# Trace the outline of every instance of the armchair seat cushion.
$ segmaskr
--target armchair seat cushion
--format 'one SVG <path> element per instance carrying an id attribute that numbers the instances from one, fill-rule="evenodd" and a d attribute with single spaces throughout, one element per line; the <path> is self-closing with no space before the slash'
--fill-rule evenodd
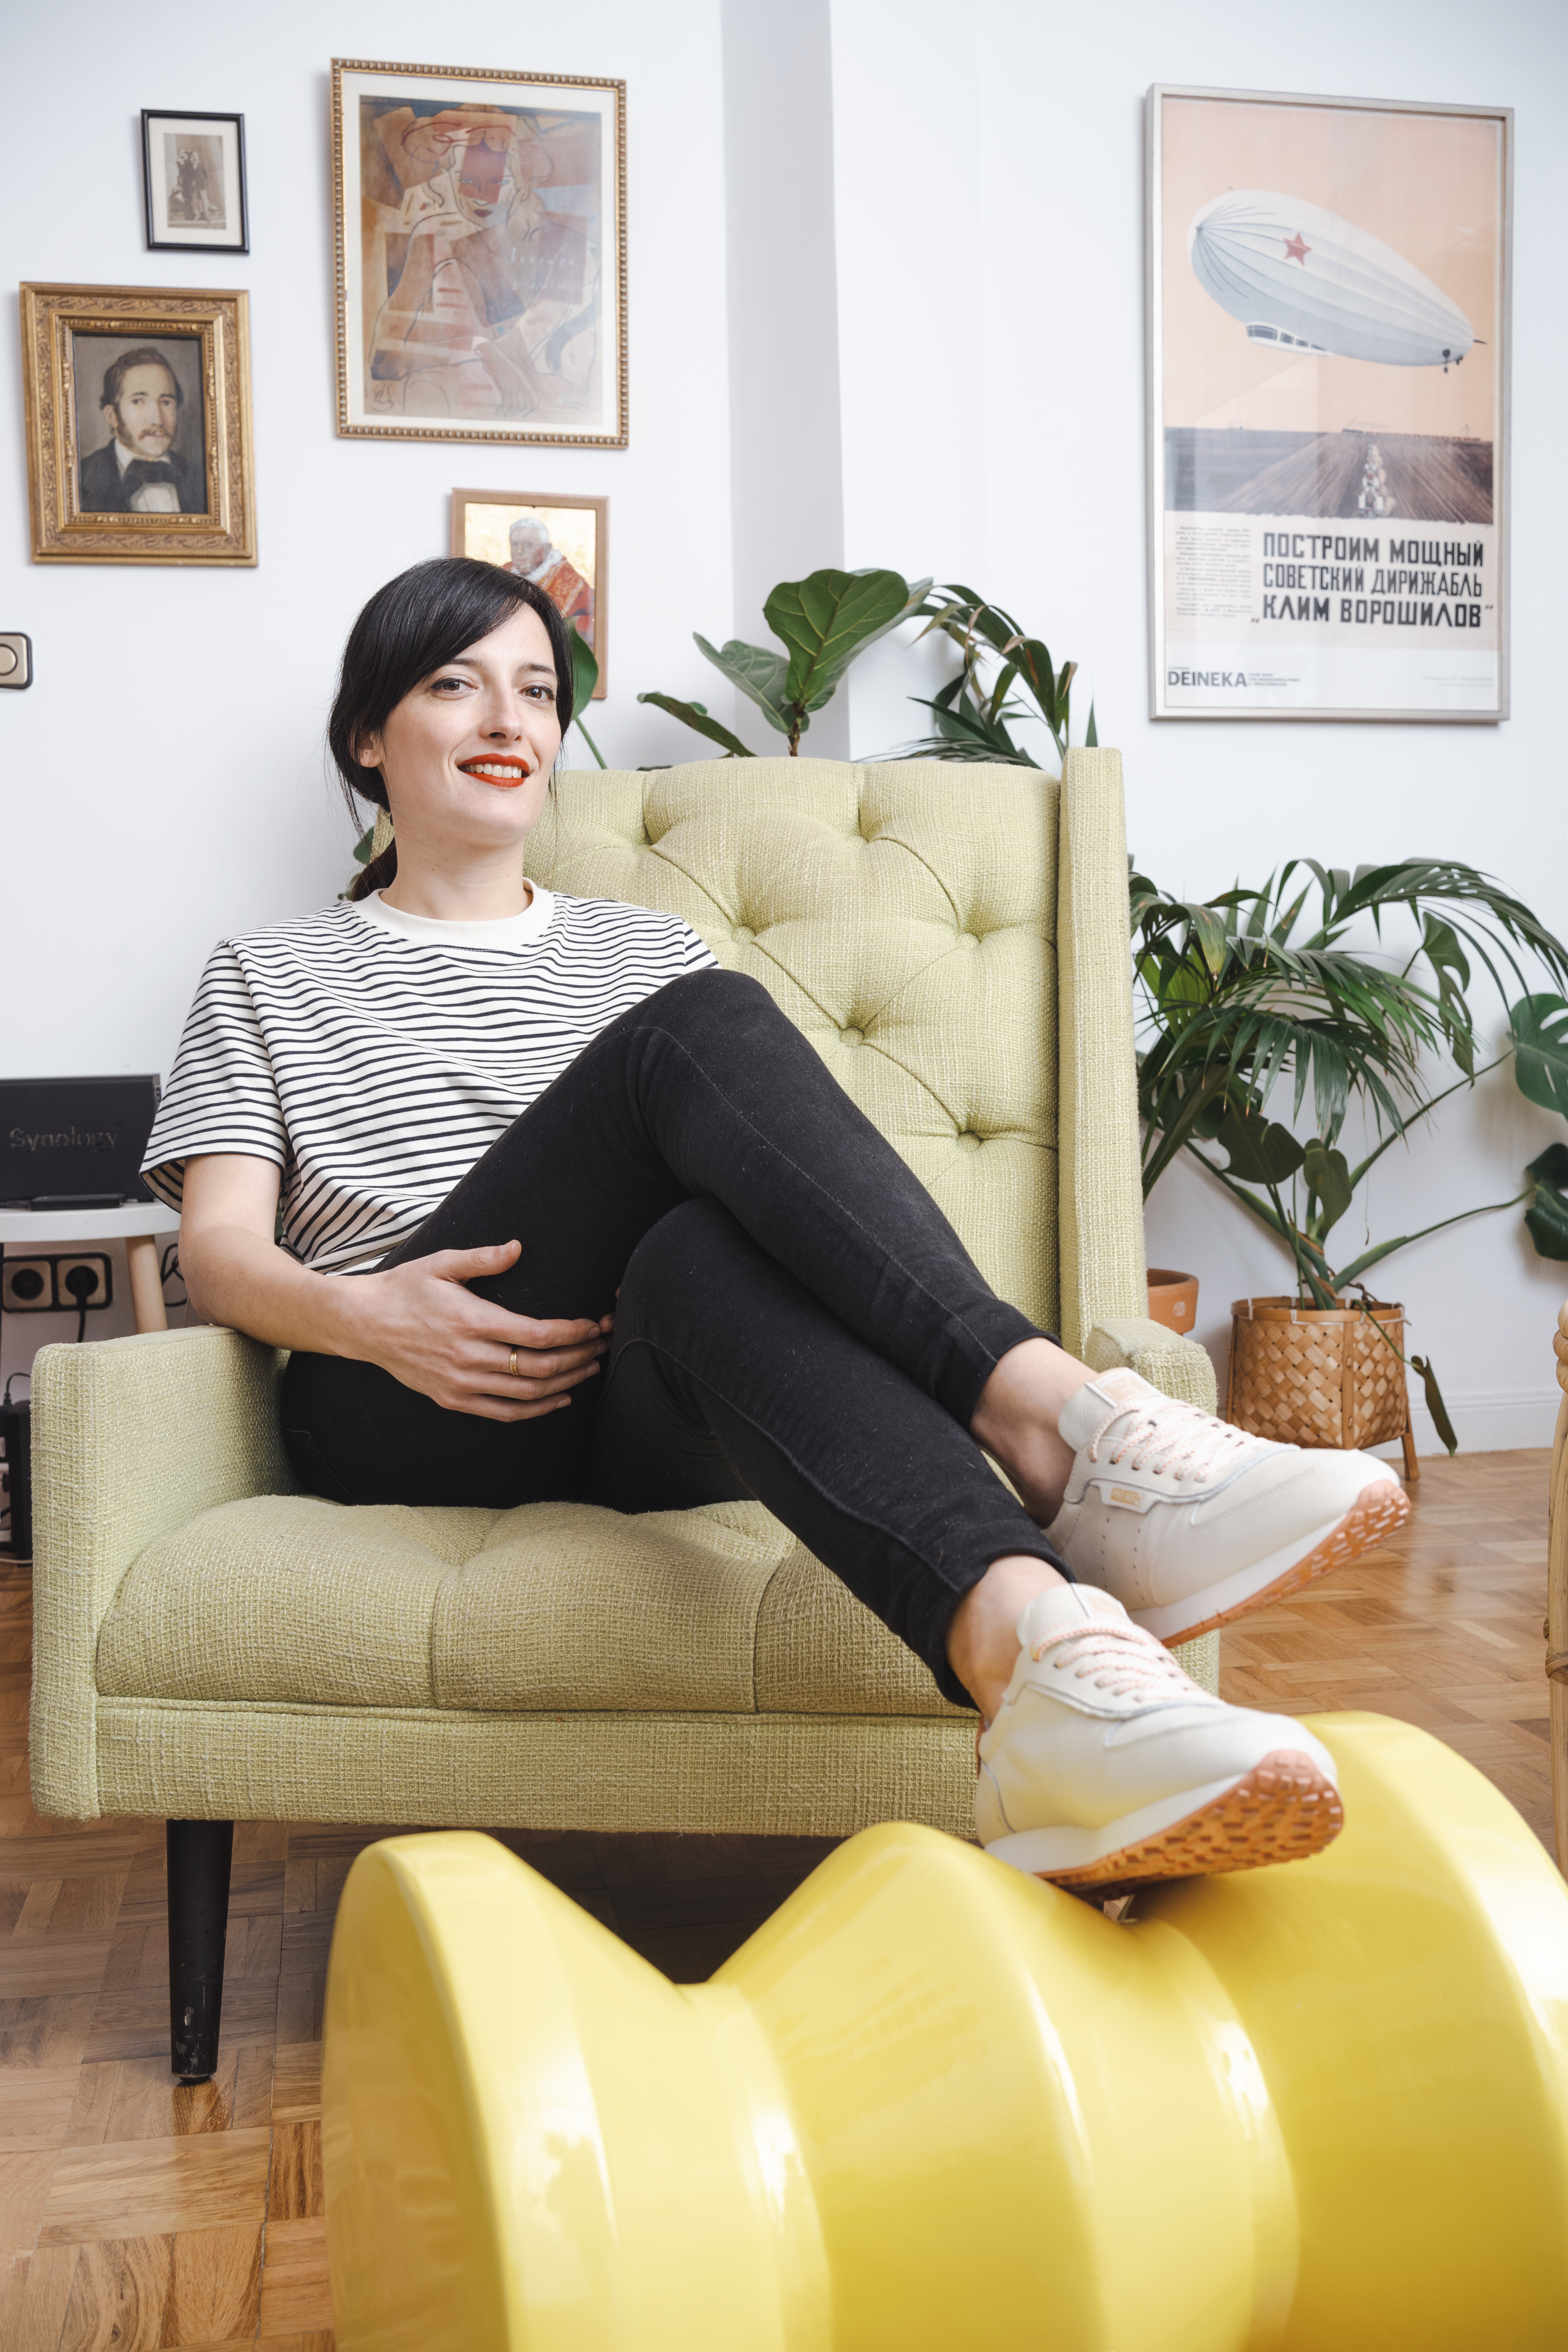
<path id="1" fill-rule="evenodd" d="M 346 1507 L 307 1496 L 265 1496 L 225 1504 L 153 1540 L 126 1571 L 102 1624 L 97 1652 L 97 1688 L 106 1697 L 519 1714 L 602 1712 L 825 1713 L 931 1716 L 952 1714 L 925 1668 L 756 1502 L 628 1517 L 587 1505 L 553 1502 L 509 1510 Z"/>

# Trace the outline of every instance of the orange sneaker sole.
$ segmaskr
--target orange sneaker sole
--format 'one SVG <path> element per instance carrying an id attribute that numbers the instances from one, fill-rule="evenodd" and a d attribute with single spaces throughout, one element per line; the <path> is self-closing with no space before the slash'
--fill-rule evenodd
<path id="1" fill-rule="evenodd" d="M 1164 1639 L 1167 1648 L 1188 1643 L 1241 1619 L 1265 1604 L 1290 1596 L 1331 1571 L 1350 1563 L 1388 1538 L 1410 1517 L 1411 1505 L 1406 1492 L 1392 1478 L 1365 1486 L 1350 1511 L 1319 1544 L 1268 1584 L 1234 1605 Z"/>
<path id="2" fill-rule="evenodd" d="M 1066 1891 L 1088 1895 L 1098 1902 L 1128 1894 L 1140 1885 L 1187 1876 L 1215 1874 L 1305 1859 L 1329 1846 L 1343 1827 L 1343 1806 L 1338 1790 L 1303 1751 L 1284 1749 L 1272 1751 L 1222 1796 L 1152 1837 L 1074 1870 L 1034 1874 Z"/>

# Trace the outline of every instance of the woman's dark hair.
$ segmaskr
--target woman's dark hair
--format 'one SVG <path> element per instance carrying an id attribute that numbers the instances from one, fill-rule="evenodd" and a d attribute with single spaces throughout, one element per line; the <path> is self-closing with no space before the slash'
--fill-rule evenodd
<path id="1" fill-rule="evenodd" d="M 354 795 L 385 811 L 388 802 L 381 770 L 360 763 L 355 747 L 369 735 L 380 732 L 397 704 L 420 683 L 525 607 L 539 615 L 550 640 L 556 677 L 556 713 L 563 738 L 574 707 L 572 655 L 567 628 L 555 606 L 537 585 L 491 563 L 463 557 L 429 559 L 405 571 L 375 593 L 358 615 L 345 645 L 337 692 L 328 723 L 328 742 L 351 811 L 358 822 Z M 348 895 L 356 901 L 390 884 L 396 873 L 395 845 L 363 867 Z"/>

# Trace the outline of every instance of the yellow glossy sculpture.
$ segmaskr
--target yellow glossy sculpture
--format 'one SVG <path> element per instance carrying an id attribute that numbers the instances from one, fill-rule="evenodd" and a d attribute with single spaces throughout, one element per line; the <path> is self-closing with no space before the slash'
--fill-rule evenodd
<path id="1" fill-rule="evenodd" d="M 1517 1813 L 1451 1750 L 1396 1721 L 1352 1715 L 1313 1721 L 1339 1762 L 1349 1825 L 1314 1862 L 1160 1888 L 1118 1922 L 931 1831 L 895 1824 L 840 1847 L 708 1985 L 677 1989 L 498 1843 L 468 1832 L 393 1840 L 366 1850 L 347 1881 L 331 1959 L 323 2097 L 328 2227 L 340 2352 L 1542 2352 L 1568 2344 L 1568 1890 Z"/>

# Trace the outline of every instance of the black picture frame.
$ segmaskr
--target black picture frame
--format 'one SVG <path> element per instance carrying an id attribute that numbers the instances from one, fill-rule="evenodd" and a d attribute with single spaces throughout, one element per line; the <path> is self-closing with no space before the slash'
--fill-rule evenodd
<path id="1" fill-rule="evenodd" d="M 147 247 L 150 251 L 250 253 L 245 145 L 245 118 L 240 112 L 143 108 L 141 114 L 143 173 L 144 218 Z M 223 226 L 203 236 L 180 236 L 167 233 L 173 226 L 168 195 L 163 195 L 161 218 L 158 190 L 162 176 L 154 172 L 153 145 L 155 125 L 178 126 L 209 123 L 225 125 L 233 134 L 232 169 L 237 223 L 237 236 L 229 232 L 226 187 Z"/>

